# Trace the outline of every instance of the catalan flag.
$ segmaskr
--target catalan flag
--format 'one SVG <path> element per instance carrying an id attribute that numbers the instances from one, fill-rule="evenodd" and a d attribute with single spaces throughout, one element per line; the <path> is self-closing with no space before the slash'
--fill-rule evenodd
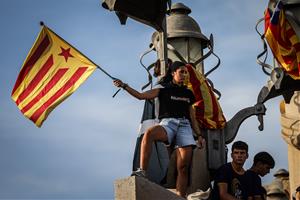
<path id="1" fill-rule="evenodd" d="M 279 0 L 273 13 L 269 8 L 265 12 L 265 37 L 268 43 L 270 48 L 272 51 L 275 58 L 278 62 L 289 75 L 294 79 L 300 79 L 300 38 L 296 34 L 294 30 L 286 18 L 284 11 L 282 2 Z"/>
<path id="2" fill-rule="evenodd" d="M 86 57 L 47 27 L 43 26 L 22 67 L 17 79 L 11 95 L 18 107 L 24 115 L 36 124 L 36 126 L 40 127 L 51 111 L 76 90 L 94 71 L 97 66 Z"/>
<path id="3" fill-rule="evenodd" d="M 194 106 L 196 113 L 196 118 L 199 124 L 202 128 L 211 129 L 219 129 L 224 127 L 226 122 L 223 112 L 218 101 L 206 79 L 206 78 L 191 65 L 187 64 L 186 66 L 189 73 L 187 85 L 188 88 L 193 91 L 196 101 L 193 106 Z"/>

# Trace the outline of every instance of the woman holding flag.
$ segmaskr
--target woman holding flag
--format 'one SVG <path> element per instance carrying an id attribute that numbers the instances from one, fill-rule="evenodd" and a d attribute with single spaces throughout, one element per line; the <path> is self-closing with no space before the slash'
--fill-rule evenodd
<path id="1" fill-rule="evenodd" d="M 137 171 L 133 172 L 133 175 L 145 177 L 148 164 L 151 153 L 152 143 L 155 141 L 161 141 L 167 144 L 174 144 L 176 150 L 177 162 L 176 160 L 178 174 L 176 184 L 176 189 L 179 196 L 185 197 L 188 183 L 188 171 L 192 156 L 192 151 L 196 143 L 194 139 L 192 128 L 199 139 L 198 139 L 200 147 L 202 146 L 203 139 L 197 122 L 195 118 L 195 112 L 192 106 L 195 101 L 195 98 L 192 91 L 191 91 L 184 86 L 184 82 L 188 73 L 187 69 L 184 63 L 176 61 L 170 66 L 170 68 L 172 79 L 164 88 L 155 88 L 141 93 L 132 88 L 120 80 L 114 80 L 114 86 L 121 87 L 134 97 L 140 100 L 151 99 L 158 97 L 160 103 L 159 106 L 159 117 L 160 122 L 159 124 L 148 129 L 145 133 L 141 144 L 140 167 Z"/>

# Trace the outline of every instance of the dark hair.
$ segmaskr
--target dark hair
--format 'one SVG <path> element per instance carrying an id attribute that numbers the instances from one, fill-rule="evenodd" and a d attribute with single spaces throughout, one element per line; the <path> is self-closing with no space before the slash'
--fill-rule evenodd
<path id="1" fill-rule="evenodd" d="M 231 148 L 232 153 L 234 149 L 245 150 L 246 150 L 247 153 L 248 151 L 248 147 L 247 143 L 246 143 L 242 141 L 238 141 L 234 142 Z"/>
<path id="2" fill-rule="evenodd" d="M 179 61 L 172 62 L 170 59 L 170 66 L 169 66 L 165 76 L 157 83 L 160 84 L 165 87 L 165 86 L 171 82 L 173 78 L 172 73 L 173 72 L 174 72 L 179 68 L 182 66 L 185 66 L 185 64 Z"/>
<path id="3" fill-rule="evenodd" d="M 174 72 L 179 68 L 183 66 L 185 66 L 185 64 L 184 63 L 179 61 L 175 61 L 175 63 L 174 61 L 170 67 L 171 72 Z"/>
<path id="4" fill-rule="evenodd" d="M 270 165 L 271 168 L 274 168 L 275 164 L 275 162 L 272 156 L 267 152 L 261 152 L 257 153 L 254 157 L 254 160 L 253 158 L 254 165 L 259 162 L 261 162 L 261 163 Z"/>

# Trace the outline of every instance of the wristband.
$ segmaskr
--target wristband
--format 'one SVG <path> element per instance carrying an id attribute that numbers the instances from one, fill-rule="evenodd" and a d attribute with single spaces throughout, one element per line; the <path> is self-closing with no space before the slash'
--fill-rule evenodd
<path id="1" fill-rule="evenodd" d="M 124 83 L 123 83 L 122 87 L 125 91 L 128 86 L 128 84 Z"/>

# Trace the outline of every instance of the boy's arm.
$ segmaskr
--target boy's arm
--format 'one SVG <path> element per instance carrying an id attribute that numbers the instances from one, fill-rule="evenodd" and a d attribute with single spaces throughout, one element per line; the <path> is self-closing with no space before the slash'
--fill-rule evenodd
<path id="1" fill-rule="evenodd" d="M 228 187 L 227 183 L 223 183 L 222 181 L 222 183 L 218 183 L 219 192 L 220 200 L 237 200 L 237 199 L 227 192 L 227 187 Z"/>

